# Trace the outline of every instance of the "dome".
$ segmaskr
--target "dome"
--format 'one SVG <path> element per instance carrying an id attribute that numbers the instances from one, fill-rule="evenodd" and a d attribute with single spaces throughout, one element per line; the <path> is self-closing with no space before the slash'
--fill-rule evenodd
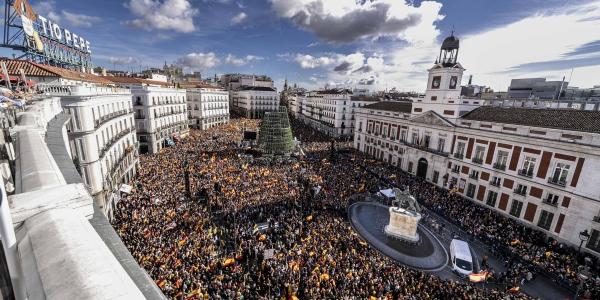
<path id="1" fill-rule="evenodd" d="M 449 50 L 458 49 L 459 47 L 459 39 L 452 35 L 448 37 L 443 41 L 441 49 L 444 50 Z"/>

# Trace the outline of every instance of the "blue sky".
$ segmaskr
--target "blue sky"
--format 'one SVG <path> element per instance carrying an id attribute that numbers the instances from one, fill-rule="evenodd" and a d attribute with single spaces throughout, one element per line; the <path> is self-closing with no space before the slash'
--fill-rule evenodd
<path id="1" fill-rule="evenodd" d="M 600 1 L 566 0 L 452 0 L 446 1 L 358 0 L 80 0 L 29 0 L 37 12 L 80 34 L 91 42 L 94 64 L 112 69 L 137 70 L 141 68 L 162 66 L 165 61 L 182 65 L 186 71 L 201 71 L 205 77 L 228 72 L 239 72 L 271 75 L 280 87 L 284 78 L 310 88 L 317 88 L 326 84 L 367 87 L 373 89 L 396 88 L 400 90 L 424 90 L 427 71 L 435 59 L 441 41 L 454 29 L 461 42 L 459 60 L 467 70 L 466 75 L 474 75 L 474 83 L 491 86 L 497 90 L 505 90 L 511 78 L 536 76 L 560 79 L 574 68 L 572 85 L 589 87 L 600 82 Z"/>

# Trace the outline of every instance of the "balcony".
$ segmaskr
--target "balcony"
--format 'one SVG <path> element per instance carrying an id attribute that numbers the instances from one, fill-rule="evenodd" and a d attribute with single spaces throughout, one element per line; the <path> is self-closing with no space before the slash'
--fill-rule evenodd
<path id="1" fill-rule="evenodd" d="M 469 174 L 469 178 L 471 179 L 478 180 L 478 174 Z"/>
<path id="2" fill-rule="evenodd" d="M 483 158 L 474 157 L 472 160 L 473 163 L 478 164 L 482 164 L 483 162 Z"/>
<path id="3" fill-rule="evenodd" d="M 594 222 L 600 223 L 600 216 L 594 216 L 593 219 Z"/>
<path id="4" fill-rule="evenodd" d="M 462 153 L 455 153 L 454 156 L 454 158 L 459 159 L 464 159 L 464 154 Z"/>
<path id="5" fill-rule="evenodd" d="M 564 187 L 566 186 L 566 182 L 565 180 L 561 180 L 556 178 L 549 178 L 548 181 L 549 184 L 555 185 L 560 187 Z"/>
<path id="6" fill-rule="evenodd" d="M 515 189 L 514 188 L 514 193 L 522 196 L 526 196 L 527 192 L 527 189 L 519 188 Z"/>
<path id="7" fill-rule="evenodd" d="M 95 128 L 97 128 L 109 121 L 115 118 L 127 115 L 127 114 L 132 113 L 132 110 L 126 109 L 122 110 L 120 110 L 112 113 L 106 114 L 102 116 L 98 119 L 94 120 L 95 124 Z"/>
<path id="8" fill-rule="evenodd" d="M 490 181 L 490 185 L 497 187 L 500 187 L 501 183 L 499 180 L 497 181 Z"/>
<path id="9" fill-rule="evenodd" d="M 542 203 L 555 207 L 558 207 L 558 200 L 552 199 L 548 197 L 542 200 Z"/>
<path id="10" fill-rule="evenodd" d="M 506 166 L 505 164 L 495 163 L 493 164 L 493 168 L 499 170 L 504 171 L 506 170 Z"/>
<path id="11" fill-rule="evenodd" d="M 518 169 L 518 174 L 525 177 L 532 178 L 533 176 L 533 169 L 528 170 L 526 169 L 520 169 L 519 171 Z"/>
<path id="12" fill-rule="evenodd" d="M 444 157 L 448 157 L 449 155 L 449 153 L 437 151 L 436 149 L 432 149 L 427 146 L 423 146 L 416 144 L 412 143 L 404 142 L 405 145 L 412 148 L 424 151 L 437 155 Z"/>
<path id="13" fill-rule="evenodd" d="M 459 174 L 457 173 L 459 173 L 459 169 L 452 169 L 451 172 Z"/>

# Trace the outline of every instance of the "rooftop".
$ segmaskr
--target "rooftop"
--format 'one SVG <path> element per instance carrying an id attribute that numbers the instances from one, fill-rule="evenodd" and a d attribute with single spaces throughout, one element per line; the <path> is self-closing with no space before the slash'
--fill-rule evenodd
<path id="1" fill-rule="evenodd" d="M 247 86 L 243 87 L 239 90 L 246 91 L 267 91 L 273 92 L 277 91 L 273 88 L 269 87 L 251 86 Z"/>
<path id="2" fill-rule="evenodd" d="M 339 89 L 335 88 L 337 89 L 331 89 L 321 90 L 317 91 L 317 94 L 353 94 L 353 92 L 348 89 Z"/>
<path id="3" fill-rule="evenodd" d="M 600 111 L 590 111 L 567 109 L 542 109 L 482 106 L 464 115 L 461 119 L 470 120 L 518 125 L 576 131 L 600 133 Z"/>
<path id="4" fill-rule="evenodd" d="M 412 111 L 412 103 L 410 102 L 388 101 L 380 101 L 382 102 L 378 102 L 364 106 L 363 108 L 368 109 L 388 111 L 394 112 L 411 113 Z"/>
<path id="5" fill-rule="evenodd" d="M 19 70 L 23 69 L 26 77 L 58 77 L 66 79 L 103 84 L 109 84 L 110 82 L 102 77 L 87 73 L 40 64 L 30 61 L 25 60 L 9 59 L 0 59 L 0 60 L 6 64 L 9 75 L 14 76 L 20 76 Z"/>
<path id="6" fill-rule="evenodd" d="M 359 96 L 351 96 L 351 101 L 359 101 L 372 102 L 376 102 L 381 100 L 380 97 L 370 96 L 361 95 Z"/>
<path id="7" fill-rule="evenodd" d="M 101 77 L 106 80 L 110 83 L 134 85 L 157 85 L 165 87 L 173 86 L 173 85 L 167 82 L 146 79 L 133 77 L 110 76 L 105 76 L 107 77 Z"/>

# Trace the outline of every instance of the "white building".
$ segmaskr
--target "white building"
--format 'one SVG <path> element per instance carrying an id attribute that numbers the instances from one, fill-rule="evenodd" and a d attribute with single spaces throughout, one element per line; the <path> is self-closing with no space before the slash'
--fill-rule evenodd
<path id="1" fill-rule="evenodd" d="M 598 169 L 600 165 L 600 112 L 596 111 L 522 108 L 482 106 L 481 99 L 460 99 L 460 81 L 463 69 L 457 62 L 458 40 L 451 36 L 444 41 L 440 56 L 429 73 L 428 87 L 425 98 L 411 102 L 381 102 L 366 106 L 359 111 L 356 118 L 355 148 L 444 188 L 455 188 L 466 198 L 544 232 L 557 239 L 578 246 L 580 242 L 579 233 L 587 230 L 591 237 L 583 248 L 600 255 L 600 191 Z"/>
<path id="2" fill-rule="evenodd" d="M 105 77 L 116 85 L 130 89 L 132 96 L 133 107 L 135 114 L 135 124 L 138 136 L 139 144 L 139 152 L 143 154 L 148 153 L 156 153 L 171 144 L 180 137 L 185 136 L 188 132 L 188 119 L 186 101 L 186 90 L 172 87 L 167 83 L 136 78 L 126 77 Z"/>
<path id="3" fill-rule="evenodd" d="M 315 129 L 333 137 L 351 137 L 354 133 L 355 114 L 357 109 L 371 103 L 379 101 L 379 98 L 366 96 L 354 96 L 352 92 L 346 89 L 332 89 L 309 92 L 304 95 L 290 100 L 290 106 L 292 111 L 292 115 L 296 115 L 307 124 Z"/>
<path id="4" fill-rule="evenodd" d="M 229 93 L 225 90 L 212 86 L 206 85 L 197 85 L 186 89 L 187 97 L 188 115 L 190 127 L 201 129 L 208 129 L 220 125 L 229 123 Z"/>
<path id="5" fill-rule="evenodd" d="M 83 181 L 90 189 L 92 195 L 107 216 L 111 216 L 115 198 L 122 183 L 127 183 L 136 175 L 138 163 L 138 150 L 133 110 L 131 100 L 131 94 L 129 90 L 110 87 L 65 86 L 61 85 L 53 86 L 44 86 L 44 91 L 47 95 L 60 97 L 63 108 L 71 117 L 67 128 L 70 147 L 70 153 L 81 174 Z"/>
<path id="6" fill-rule="evenodd" d="M 240 115 L 250 118 L 262 118 L 265 112 L 277 111 L 280 104 L 280 97 L 276 89 L 271 87 L 250 86 L 246 86 L 231 92 L 231 109 Z"/>
<path id="7" fill-rule="evenodd" d="M 93 213 L 99 208 L 94 202 L 74 165 L 69 152 L 70 116 L 65 114 L 61 106 L 61 99 L 57 97 L 40 97 L 28 105 L 25 111 L 19 113 L 18 124 L 9 126 L 15 145 L 16 156 L 14 174 L 4 171 L 0 189 L 0 232 L 3 249 L 0 259 L 8 270 L 2 277 L 10 280 L 2 284 L 3 296 L 19 299 L 92 299 L 164 299 L 164 295 L 141 267 L 137 265 L 103 213 Z M 14 195 L 7 195 L 5 188 L 9 179 L 15 183 Z M 82 95 L 84 90 L 70 90 L 76 94 Z"/>
<path id="8" fill-rule="evenodd" d="M 243 87 L 251 86 L 260 87 L 270 88 L 274 88 L 274 84 L 272 79 L 265 75 L 261 75 L 235 74 L 226 74 L 222 75 L 220 80 L 222 85 L 229 91 L 237 90 Z"/>

